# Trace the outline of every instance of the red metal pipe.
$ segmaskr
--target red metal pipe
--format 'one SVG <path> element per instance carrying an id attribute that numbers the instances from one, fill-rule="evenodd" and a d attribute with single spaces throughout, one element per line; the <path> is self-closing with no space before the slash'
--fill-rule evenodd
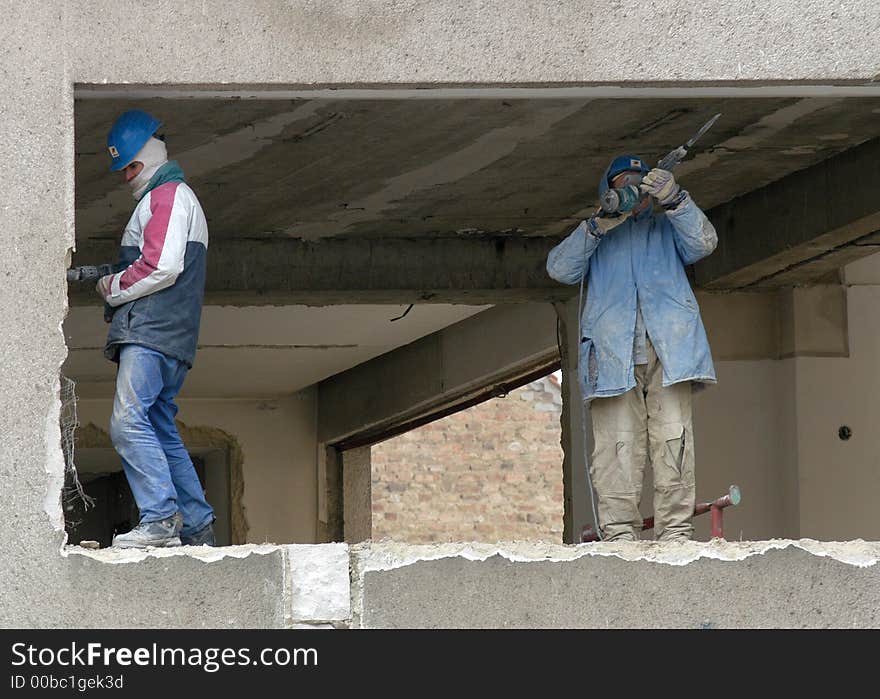
<path id="1" fill-rule="evenodd" d="M 723 538 L 723 511 L 725 507 L 738 505 L 741 500 L 741 491 L 737 485 L 730 485 L 727 494 L 711 502 L 697 504 L 694 509 L 694 517 L 711 511 L 711 538 Z M 599 541 L 599 536 L 589 524 L 583 528 L 581 542 Z M 642 531 L 654 528 L 654 517 L 648 517 L 643 520 Z"/>
<path id="2" fill-rule="evenodd" d="M 710 508 L 711 514 L 711 538 L 723 538 L 723 508 L 713 506 Z"/>

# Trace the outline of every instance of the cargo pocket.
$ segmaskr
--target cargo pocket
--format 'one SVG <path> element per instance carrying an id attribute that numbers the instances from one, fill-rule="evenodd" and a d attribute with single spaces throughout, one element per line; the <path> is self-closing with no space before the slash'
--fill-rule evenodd
<path id="1" fill-rule="evenodd" d="M 693 468 L 693 447 L 690 433 L 685 426 L 678 424 L 664 426 L 661 436 L 664 443 L 660 446 L 661 454 L 661 462 L 660 469 L 655 469 L 655 478 L 657 485 L 665 487 L 672 487 L 683 484 L 688 485 L 694 483 Z"/>
<path id="2" fill-rule="evenodd" d="M 671 464 L 676 471 L 681 474 L 687 438 L 686 431 L 682 426 L 680 434 L 676 437 L 666 439 L 666 445 L 669 456 L 671 460 Z"/>
<path id="3" fill-rule="evenodd" d="M 591 393 L 596 390 L 598 382 L 598 366 L 596 356 L 595 347 L 590 337 L 582 337 L 580 342 L 578 359 L 579 363 L 580 372 L 585 381 L 585 388 Z"/>

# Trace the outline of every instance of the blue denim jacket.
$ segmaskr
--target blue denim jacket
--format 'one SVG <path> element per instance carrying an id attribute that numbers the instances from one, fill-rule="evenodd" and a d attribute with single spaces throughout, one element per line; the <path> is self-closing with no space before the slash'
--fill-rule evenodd
<path id="1" fill-rule="evenodd" d="M 622 394 L 635 386 L 633 347 L 637 303 L 641 308 L 645 326 L 662 365 L 664 386 L 685 381 L 715 382 L 715 374 L 709 346 L 697 303 L 684 268 L 710 254 L 717 244 L 717 235 L 711 223 L 687 194 L 676 209 L 657 214 L 648 209 L 630 218 L 600 238 L 588 234 L 585 220 L 548 254 L 547 273 L 558 282 L 577 285 L 586 274 L 587 296 L 581 321 L 578 364 L 581 392 L 585 400 Z"/>

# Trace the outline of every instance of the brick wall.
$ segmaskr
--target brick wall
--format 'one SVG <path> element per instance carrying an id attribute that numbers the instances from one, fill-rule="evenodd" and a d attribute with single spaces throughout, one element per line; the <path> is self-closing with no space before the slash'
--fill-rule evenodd
<path id="1" fill-rule="evenodd" d="M 504 398 L 493 399 L 372 447 L 372 539 L 391 538 L 406 542 L 523 540 L 561 542 L 563 510 L 562 455 L 560 440 L 561 391 L 556 377 L 551 375 L 514 391 Z"/>

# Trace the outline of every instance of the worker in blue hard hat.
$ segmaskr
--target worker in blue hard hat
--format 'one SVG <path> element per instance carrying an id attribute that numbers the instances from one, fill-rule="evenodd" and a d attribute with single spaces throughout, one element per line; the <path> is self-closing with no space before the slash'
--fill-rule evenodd
<path id="1" fill-rule="evenodd" d="M 119 364 L 110 433 L 139 510 L 139 522 L 131 531 L 114 536 L 113 547 L 125 548 L 164 547 L 185 544 L 214 544 L 214 511 L 207 501 L 198 476 L 174 424 L 178 408 L 174 401 L 195 358 L 205 284 L 208 231 L 204 211 L 177 162 L 168 160 L 164 141 L 155 135 L 162 122 L 146 112 L 132 109 L 119 116 L 108 133 L 107 144 L 113 172 L 122 172 L 124 180 L 131 188 L 137 205 L 122 235 L 118 272 L 102 277 L 95 288 L 113 312 L 104 355 Z"/>
<path id="2" fill-rule="evenodd" d="M 694 445 L 691 399 L 694 385 L 716 382 L 710 349 L 696 299 L 687 278 L 686 267 L 713 252 L 718 241 L 714 227 L 686 190 L 681 188 L 670 171 L 647 167 L 642 157 L 626 154 L 613 159 L 599 181 L 599 200 L 611 188 L 637 187 L 640 195 L 633 208 L 618 215 L 594 215 L 583 221 L 548 254 L 547 267 L 550 277 L 567 284 L 587 283 L 586 302 L 579 320 L 578 376 L 581 393 L 591 417 L 593 442 L 589 474 L 598 499 L 598 524 L 602 540 L 638 540 L 643 521 L 639 510 L 645 464 L 651 462 L 654 480 L 654 531 L 658 540 L 689 540 L 693 533 L 692 519 L 695 502 Z M 653 202 L 657 202 L 663 211 L 653 212 Z"/>

